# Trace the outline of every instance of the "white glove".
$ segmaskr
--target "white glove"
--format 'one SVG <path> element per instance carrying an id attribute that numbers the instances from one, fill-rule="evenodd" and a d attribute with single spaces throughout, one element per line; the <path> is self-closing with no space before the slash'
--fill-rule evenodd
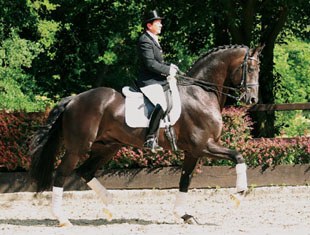
<path id="1" fill-rule="evenodd" d="M 178 66 L 177 66 L 173 64 L 170 65 L 169 73 L 169 77 L 175 77 L 177 73 L 179 70 Z"/>

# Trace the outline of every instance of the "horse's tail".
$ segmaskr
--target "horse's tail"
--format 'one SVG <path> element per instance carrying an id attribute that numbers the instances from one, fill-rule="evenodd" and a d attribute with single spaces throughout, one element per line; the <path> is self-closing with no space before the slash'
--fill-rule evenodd
<path id="1" fill-rule="evenodd" d="M 52 175 L 54 170 L 55 161 L 61 147 L 62 142 L 61 139 L 61 127 L 62 115 L 68 103 L 74 98 L 71 96 L 63 99 L 51 110 L 47 119 L 46 125 L 44 126 L 36 132 L 31 142 L 30 147 L 30 154 L 31 158 L 30 173 L 31 178 L 37 183 L 37 192 L 41 192 L 47 189 L 49 189 L 52 184 L 53 179 Z"/>

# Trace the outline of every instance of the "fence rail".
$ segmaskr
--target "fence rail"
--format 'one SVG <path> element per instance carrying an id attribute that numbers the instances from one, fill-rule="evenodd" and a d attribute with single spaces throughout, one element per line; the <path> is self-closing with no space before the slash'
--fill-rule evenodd
<path id="1" fill-rule="evenodd" d="M 310 102 L 306 103 L 294 103 L 276 104 L 258 104 L 251 107 L 248 111 L 254 112 L 257 111 L 282 111 L 301 110 L 310 110 Z"/>

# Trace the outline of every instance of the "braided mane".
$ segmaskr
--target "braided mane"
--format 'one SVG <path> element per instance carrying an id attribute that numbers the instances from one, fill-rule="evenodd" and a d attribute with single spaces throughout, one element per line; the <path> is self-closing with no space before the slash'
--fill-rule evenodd
<path id="1" fill-rule="evenodd" d="M 249 48 L 245 45 L 222 45 L 224 46 L 219 46 L 215 48 L 209 50 L 204 54 L 196 61 L 194 63 L 188 70 L 187 72 L 191 70 L 194 66 L 201 63 L 205 61 L 206 58 L 214 53 L 219 51 L 222 50 L 232 49 L 239 48 Z"/>

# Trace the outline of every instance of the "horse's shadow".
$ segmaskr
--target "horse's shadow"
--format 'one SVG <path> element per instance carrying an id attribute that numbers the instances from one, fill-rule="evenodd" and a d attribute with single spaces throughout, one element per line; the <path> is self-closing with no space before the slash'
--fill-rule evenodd
<path id="1" fill-rule="evenodd" d="M 104 219 L 70 219 L 70 221 L 73 225 L 78 226 L 99 226 L 103 225 L 122 224 L 126 224 L 147 225 L 157 224 L 160 225 L 176 225 L 180 223 L 177 223 L 160 221 L 156 221 L 139 219 L 131 218 L 133 219 L 113 219 L 112 221 L 108 221 Z M 19 226 L 43 226 L 54 227 L 58 225 L 58 224 L 57 220 L 47 219 L 0 219 L 0 224 L 7 224 Z M 220 226 L 219 225 L 211 223 L 203 223 L 199 225 L 218 226 Z"/>

